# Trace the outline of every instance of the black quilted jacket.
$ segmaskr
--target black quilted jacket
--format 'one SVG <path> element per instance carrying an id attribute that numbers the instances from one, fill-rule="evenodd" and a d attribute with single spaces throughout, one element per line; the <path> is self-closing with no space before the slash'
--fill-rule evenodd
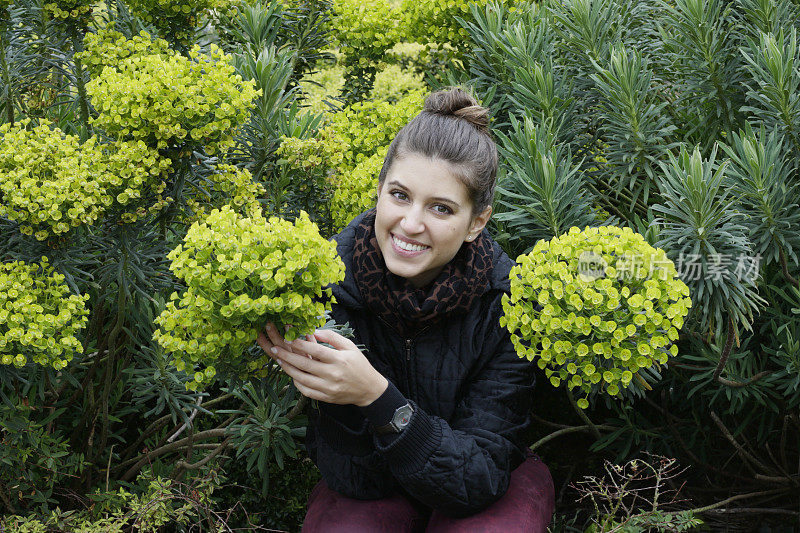
<path id="1" fill-rule="evenodd" d="M 367 423 L 356 406 L 319 403 L 319 408 L 311 410 L 306 445 L 309 453 L 330 489 L 357 499 L 379 499 L 398 491 L 451 516 L 464 516 L 478 512 L 500 498 L 507 490 L 510 474 L 523 460 L 521 437 L 528 426 L 534 380 L 534 365 L 516 355 L 506 330 L 499 326 L 502 294 L 509 291 L 508 274 L 513 262 L 494 242 L 494 267 L 490 288 L 475 307 L 467 313 L 448 316 L 406 338 L 364 306 L 351 272 L 354 228 L 361 220 L 363 213 L 337 236 L 338 251 L 347 268 L 345 281 L 332 288 L 337 302 L 332 315 L 338 324 L 349 323 L 355 332 L 357 344 L 367 347 L 365 354 L 375 368 L 394 384 L 416 408 L 411 421 L 402 433 L 387 445 L 369 432 Z"/>

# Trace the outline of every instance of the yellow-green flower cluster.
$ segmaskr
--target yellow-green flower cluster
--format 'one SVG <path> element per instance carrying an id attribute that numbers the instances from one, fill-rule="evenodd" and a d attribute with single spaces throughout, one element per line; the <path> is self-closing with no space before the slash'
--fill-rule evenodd
<path id="1" fill-rule="evenodd" d="M 76 58 L 80 58 L 93 79 L 101 74 L 104 67 L 114 67 L 123 60 L 130 57 L 153 55 L 159 55 L 166 57 L 173 53 L 165 40 L 151 37 L 149 33 L 142 31 L 131 39 L 126 38 L 123 34 L 115 30 L 110 25 L 94 33 L 87 33 L 84 39 L 84 50 L 76 54 Z"/>
<path id="2" fill-rule="evenodd" d="M 0 215 L 19 223 L 22 232 L 42 240 L 67 233 L 72 229 L 84 224 L 92 224 L 110 208 L 125 212 L 120 216 L 123 222 L 134 221 L 145 213 L 138 201 L 143 195 L 158 194 L 163 190 L 164 184 L 161 177 L 170 165 L 170 161 L 159 157 L 156 151 L 139 142 L 120 142 L 104 145 L 99 144 L 94 136 L 82 144 L 76 136 L 66 134 L 45 120 L 32 129 L 26 129 L 31 120 L 25 119 L 13 126 L 6 124 L 0 126 L 0 176 Z"/>
<path id="3" fill-rule="evenodd" d="M 356 215 L 375 205 L 376 200 L 378 179 L 388 147 L 382 147 L 377 153 L 362 161 L 351 171 L 344 171 L 336 174 L 331 178 L 334 189 L 331 201 L 331 209 L 334 227 L 338 229 L 344 228 Z"/>
<path id="4" fill-rule="evenodd" d="M 375 154 L 379 148 L 389 145 L 398 131 L 412 118 L 421 111 L 425 95 L 424 91 L 412 91 L 394 103 L 383 101 L 372 101 L 358 102 L 331 116 L 329 126 L 345 144 L 344 163 L 353 169 L 359 163 Z"/>
<path id="5" fill-rule="evenodd" d="M 132 55 L 111 66 L 106 66 L 100 75 L 86 85 L 87 92 L 99 114 L 92 123 L 102 128 L 112 136 L 145 142 L 149 146 L 161 149 L 204 147 L 208 154 L 223 152 L 233 145 L 236 131 L 249 117 L 250 105 L 258 93 L 252 80 L 245 81 L 237 74 L 227 55 L 213 45 L 208 55 L 200 54 L 198 46 L 191 49 L 189 58 L 178 55 Z"/>
<path id="6" fill-rule="evenodd" d="M 206 217 L 209 211 L 229 203 L 237 207 L 243 208 L 245 212 L 251 213 L 260 211 L 258 199 L 264 196 L 266 191 L 263 185 L 254 181 L 250 172 L 245 169 L 241 169 L 229 164 L 219 164 L 203 185 L 202 189 L 187 194 L 185 200 L 195 216 L 185 222 L 192 223 Z"/>
<path id="7" fill-rule="evenodd" d="M 344 266 L 336 253 L 335 243 L 321 237 L 317 227 L 304 212 L 294 223 L 273 217 L 266 221 L 259 213 L 244 218 L 228 205 L 219 210 L 213 210 L 206 219 L 191 226 L 182 244 L 168 254 L 173 272 L 186 283 L 187 289 L 180 296 L 175 292 L 156 322 L 159 328 L 153 336 L 165 350 L 172 353 L 178 369 L 195 372 L 190 388 L 204 387 L 212 381 L 218 369 L 248 375 L 262 376 L 270 359 L 264 353 L 250 358 L 247 351 L 264 325 L 270 320 L 280 328 L 290 326 L 284 335 L 290 340 L 313 332 L 315 328 L 324 325 L 324 314 L 331 304 L 320 301 L 324 294 L 332 298 L 330 290 L 322 287 L 344 279 Z"/>
<path id="8" fill-rule="evenodd" d="M 466 30 L 457 22 L 456 17 L 467 20 L 472 20 L 470 9 L 471 4 L 477 4 L 481 10 L 485 10 L 489 0 L 403 0 L 400 10 L 403 14 L 403 22 L 399 25 L 403 30 L 402 40 L 424 43 L 450 43 L 457 48 L 462 48 L 466 43 L 468 36 Z M 499 3 L 509 7 L 513 5 L 513 0 L 501 0 Z"/>
<path id="9" fill-rule="evenodd" d="M 204 13 L 219 6 L 221 7 L 223 3 L 216 0 L 130 0 L 128 3 L 134 12 L 140 17 L 157 28 L 161 35 L 170 37 L 181 43 L 186 44 L 190 42 L 199 19 Z"/>
<path id="10" fill-rule="evenodd" d="M 55 19 L 59 19 L 63 21 L 80 21 L 85 22 L 89 19 L 93 9 L 94 0 L 54 0 L 44 4 L 44 10 L 52 15 Z"/>
<path id="11" fill-rule="evenodd" d="M 387 2 L 364 2 L 360 0 L 335 0 L 333 4 L 334 12 L 331 22 L 333 35 L 343 56 L 343 64 L 347 67 L 353 66 L 362 68 L 373 67 L 377 63 L 382 62 L 385 51 L 393 47 L 397 40 L 397 25 L 398 15 L 393 7 Z"/>
<path id="12" fill-rule="evenodd" d="M 0 264 L 0 364 L 22 367 L 30 360 L 39 365 L 52 367 L 57 370 L 64 368 L 76 353 L 83 353 L 83 346 L 75 336 L 86 326 L 88 311 L 85 306 L 88 295 L 79 296 L 70 293 L 68 286 L 64 282 L 64 276 L 54 271 L 44 256 L 39 264 L 28 265 L 20 261 Z"/>
<path id="13" fill-rule="evenodd" d="M 97 162 L 104 164 L 103 184 L 106 194 L 113 199 L 109 212 L 118 217 L 121 222 L 130 223 L 161 210 L 173 200 L 169 197 L 164 198 L 162 194 L 167 185 L 164 179 L 171 166 L 171 160 L 160 156 L 156 150 L 147 146 L 143 141 L 118 141 L 96 146 Z"/>
<path id="14" fill-rule="evenodd" d="M 392 102 L 396 102 L 404 96 L 410 93 L 424 93 L 427 89 L 423 79 L 423 75 L 415 73 L 412 69 L 403 69 L 400 65 L 389 65 L 385 68 L 377 73 L 370 98 L 373 100 Z"/>
<path id="15" fill-rule="evenodd" d="M 520 256 L 510 273 L 511 295 L 503 298 L 504 315 L 500 321 L 511 333 L 511 339 L 519 356 L 536 362 L 545 371 L 554 387 L 564 383 L 571 389 L 580 389 L 587 395 L 598 391 L 618 397 L 621 387 L 626 389 L 640 370 L 665 364 L 670 354 L 677 355 L 678 332 L 692 304 L 687 286 L 678 278 L 674 265 L 661 249 L 654 248 L 630 228 L 607 227 L 580 229 L 574 227 L 566 234 L 548 241 L 539 241 L 531 252 Z M 581 408 L 589 407 L 585 397 L 577 402 Z"/>
<path id="16" fill-rule="evenodd" d="M 353 217 L 374 204 L 378 176 L 389 145 L 397 132 L 412 118 L 421 111 L 425 93 L 414 90 L 403 96 L 394 104 L 384 101 L 358 102 L 331 116 L 327 125 L 312 139 L 283 138 L 278 154 L 290 167 L 306 174 L 314 174 L 324 177 L 332 189 L 332 211 L 334 227 L 338 229 L 343 228 Z"/>

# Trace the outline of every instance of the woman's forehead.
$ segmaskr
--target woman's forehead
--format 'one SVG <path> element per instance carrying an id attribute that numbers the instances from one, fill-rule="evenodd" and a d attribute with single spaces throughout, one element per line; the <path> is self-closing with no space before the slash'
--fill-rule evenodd
<path id="1" fill-rule="evenodd" d="M 467 189 L 458 173 L 458 167 L 444 160 L 415 154 L 410 154 L 400 159 L 396 159 L 389 170 L 386 180 L 386 184 L 405 188 L 411 192 L 432 199 L 464 204 L 469 202 L 469 197 Z"/>

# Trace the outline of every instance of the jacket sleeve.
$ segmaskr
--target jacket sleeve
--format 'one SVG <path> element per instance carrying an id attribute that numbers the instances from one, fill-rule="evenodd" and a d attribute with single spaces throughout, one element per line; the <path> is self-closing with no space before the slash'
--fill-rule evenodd
<path id="1" fill-rule="evenodd" d="M 376 449 L 367 422 L 354 405 L 341 406 L 319 402 L 319 410 L 312 410 L 306 437 L 306 446 L 309 456 L 319 469 L 323 479 L 331 489 L 343 495 L 358 499 L 377 499 L 389 496 L 394 488 L 395 481 L 382 456 Z"/>
<path id="2" fill-rule="evenodd" d="M 534 364 L 517 356 L 507 331 L 499 326 L 499 297 L 485 323 L 489 326 L 483 331 L 474 331 L 473 336 L 484 339 L 481 359 L 484 363 L 473 372 L 473 378 L 465 388 L 453 417 L 449 422 L 416 408 L 409 424 L 399 436 L 387 444 L 376 437 L 375 444 L 394 476 L 407 492 L 429 505 L 452 517 L 466 516 L 478 512 L 502 497 L 508 488 L 511 471 L 524 460 L 521 439 L 530 422 L 529 415 L 532 405 L 532 393 L 535 379 Z"/>

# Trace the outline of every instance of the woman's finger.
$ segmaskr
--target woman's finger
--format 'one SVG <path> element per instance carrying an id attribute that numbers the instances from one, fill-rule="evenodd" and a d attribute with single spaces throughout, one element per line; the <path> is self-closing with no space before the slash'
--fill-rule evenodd
<path id="1" fill-rule="evenodd" d="M 308 388 L 320 391 L 320 392 L 325 389 L 325 380 L 322 379 L 312 374 L 307 373 L 282 359 L 278 359 L 278 363 L 281 367 L 283 371 L 293 379 L 295 383 L 299 383 Z"/>
<path id="2" fill-rule="evenodd" d="M 357 347 L 351 340 L 332 330 L 328 329 L 317 329 L 314 336 L 317 341 L 326 343 L 338 350 L 348 350 L 357 349 Z"/>
<path id="3" fill-rule="evenodd" d="M 311 375 L 322 377 L 326 377 L 326 364 L 312 358 L 304 353 L 290 352 L 276 347 L 276 351 L 271 353 L 276 357 L 284 362 L 289 364 Z"/>
<path id="4" fill-rule="evenodd" d="M 336 361 L 337 356 L 337 350 L 323 345 L 316 342 L 311 342 L 300 339 L 292 340 L 292 346 L 296 349 L 293 351 L 304 353 L 308 355 L 312 359 L 326 363 L 331 363 Z"/>
<path id="5" fill-rule="evenodd" d="M 257 343 L 262 349 L 262 350 L 270 355 L 273 355 L 270 350 L 274 345 L 269 340 L 266 336 L 264 332 L 259 331 L 257 335 L 257 340 L 256 338 Z"/>
<path id="6" fill-rule="evenodd" d="M 300 393 L 308 398 L 313 400 L 324 401 L 328 401 L 328 396 L 321 392 L 311 388 L 305 386 L 301 383 L 299 383 L 295 380 L 294 382 L 295 386 Z"/>
<path id="7" fill-rule="evenodd" d="M 288 344 L 272 322 L 266 324 L 265 330 L 269 338 L 273 345 L 282 347 L 288 351 L 292 351 L 290 345 Z"/>

